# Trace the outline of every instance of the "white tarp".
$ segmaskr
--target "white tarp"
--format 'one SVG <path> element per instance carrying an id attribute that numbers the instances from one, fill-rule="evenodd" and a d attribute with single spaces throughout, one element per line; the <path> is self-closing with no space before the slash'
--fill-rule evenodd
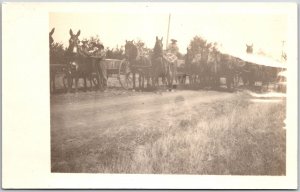
<path id="1" fill-rule="evenodd" d="M 280 68 L 286 69 L 287 68 L 287 64 L 283 62 L 278 61 L 270 57 L 265 56 L 256 54 L 238 53 L 236 52 L 225 50 L 220 49 L 220 52 L 224 54 L 227 54 L 240 59 L 246 62 L 252 63 L 254 64 L 266 66 Z"/>

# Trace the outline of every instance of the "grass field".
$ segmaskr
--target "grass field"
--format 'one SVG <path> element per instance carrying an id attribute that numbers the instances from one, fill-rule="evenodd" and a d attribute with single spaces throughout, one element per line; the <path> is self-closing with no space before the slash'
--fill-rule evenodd
<path id="1" fill-rule="evenodd" d="M 286 175 L 286 135 L 283 122 L 285 118 L 285 98 L 274 100 L 266 98 L 257 98 L 245 91 L 233 93 L 226 93 L 211 91 L 199 91 L 195 92 L 181 91 L 176 93 L 168 93 L 162 96 L 151 93 L 138 93 L 128 96 L 119 95 L 114 97 L 103 98 L 99 96 L 82 96 L 88 100 L 79 102 L 73 101 L 67 104 L 54 101 L 62 98 L 51 98 L 51 162 L 52 172 L 120 173 L 175 174 L 228 175 Z M 56 97 L 67 97 L 63 94 Z"/>

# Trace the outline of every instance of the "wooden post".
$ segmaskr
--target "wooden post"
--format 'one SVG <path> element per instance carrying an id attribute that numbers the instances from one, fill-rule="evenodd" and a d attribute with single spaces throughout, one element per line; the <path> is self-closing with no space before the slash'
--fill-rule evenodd
<path id="1" fill-rule="evenodd" d="M 166 50 L 168 46 L 169 36 L 170 24 L 171 14 L 169 14 L 168 24 L 168 28 L 166 42 Z"/>

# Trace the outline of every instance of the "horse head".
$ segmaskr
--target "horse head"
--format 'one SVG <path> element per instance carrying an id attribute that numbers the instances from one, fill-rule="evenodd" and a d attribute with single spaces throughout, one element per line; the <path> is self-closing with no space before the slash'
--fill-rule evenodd
<path id="1" fill-rule="evenodd" d="M 158 56 L 162 56 L 163 54 L 163 45 L 162 40 L 163 42 L 163 36 L 160 40 L 156 35 L 156 42 L 154 48 L 154 55 Z"/>
<path id="2" fill-rule="evenodd" d="M 52 36 L 55 30 L 55 28 L 51 28 L 53 29 L 49 32 L 49 45 L 51 48 L 52 43 L 53 45 L 54 40 Z"/>
<path id="3" fill-rule="evenodd" d="M 69 34 L 70 32 L 70 36 L 71 36 L 69 40 L 69 44 L 68 51 L 71 53 L 77 53 L 78 51 L 80 41 L 78 37 L 79 37 L 80 33 L 80 29 L 77 33 L 77 34 L 74 35 L 72 29 L 70 29 Z"/>
<path id="4" fill-rule="evenodd" d="M 136 59 L 136 58 L 138 54 L 138 50 L 135 44 L 134 45 L 134 40 L 130 41 L 127 41 L 126 39 L 125 50 L 125 54 L 126 58 L 129 58 L 127 59 L 132 60 Z"/>
<path id="5" fill-rule="evenodd" d="M 251 45 L 246 44 L 247 49 L 246 50 L 247 53 L 253 53 L 253 44 Z"/>

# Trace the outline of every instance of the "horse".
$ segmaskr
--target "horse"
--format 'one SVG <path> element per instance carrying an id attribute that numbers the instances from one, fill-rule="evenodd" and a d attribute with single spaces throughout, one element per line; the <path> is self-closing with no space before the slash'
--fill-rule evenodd
<path id="1" fill-rule="evenodd" d="M 53 29 L 49 32 L 49 54 L 50 72 L 50 92 L 54 93 L 56 92 L 56 88 L 55 81 L 57 73 L 64 73 L 65 71 L 65 66 L 61 64 L 64 64 L 64 53 L 65 53 L 62 47 L 56 46 L 59 44 L 54 44 L 54 40 L 52 36 L 54 34 L 55 28 L 51 28 Z M 60 65 L 57 65 L 58 64 Z"/>
<path id="2" fill-rule="evenodd" d="M 255 82 L 255 76 L 257 72 L 257 66 L 249 62 L 246 62 L 241 75 L 242 77 L 243 83 L 244 85 L 249 84 L 247 85 L 253 86 Z M 248 54 L 252 54 L 253 52 L 253 44 L 251 45 L 246 44 L 246 53 Z"/>
<path id="3" fill-rule="evenodd" d="M 195 84 L 197 80 L 199 73 L 198 75 L 198 70 L 200 65 L 201 59 L 201 54 L 196 54 L 194 57 L 193 55 L 192 50 L 187 48 L 187 53 L 185 59 L 185 61 L 188 73 L 189 73 L 189 80 L 190 84 Z"/>
<path id="4" fill-rule="evenodd" d="M 157 36 L 156 39 L 155 45 L 153 50 L 152 59 L 152 71 L 153 69 L 152 77 L 153 85 L 154 87 L 159 85 L 159 80 L 158 82 L 159 77 L 162 77 L 162 80 L 165 85 L 167 79 L 168 88 L 171 90 L 173 86 L 173 82 L 175 74 L 176 74 L 175 69 L 176 71 L 175 65 L 177 64 L 171 63 L 164 57 L 163 52 L 163 44 L 162 42 L 163 38 L 159 39 Z"/>
<path id="5" fill-rule="evenodd" d="M 52 36 L 55 30 L 55 28 L 51 28 L 53 29 L 49 32 L 49 48 L 51 48 L 52 43 L 53 45 L 54 40 Z"/>
<path id="6" fill-rule="evenodd" d="M 75 79 L 75 92 L 79 91 L 78 90 L 78 84 L 79 78 L 83 78 L 84 80 L 84 86 L 85 90 L 87 90 L 87 86 L 86 79 L 88 78 L 92 88 L 93 84 L 92 78 L 93 76 L 93 72 L 97 73 L 96 79 L 97 79 L 98 84 L 97 88 L 100 89 L 100 73 L 98 68 L 92 58 L 86 56 L 79 45 L 80 41 L 79 42 L 80 29 L 75 35 L 72 30 L 70 28 L 69 35 L 70 33 L 69 46 L 67 50 L 67 51 L 69 59 L 68 76 L 68 92 L 70 92 L 71 91 L 73 79 Z"/>
<path id="7" fill-rule="evenodd" d="M 52 54 L 53 56 L 52 51 L 52 45 L 54 41 L 54 40 L 52 36 L 55 30 L 55 28 L 53 28 L 49 33 L 49 58 L 50 60 L 49 61 L 51 65 L 53 59 L 51 58 L 53 58 Z M 53 70 L 50 66 L 50 92 L 52 87 L 53 93 L 55 90 L 55 70 Z"/>
<path id="8" fill-rule="evenodd" d="M 140 75 L 139 76 L 138 81 L 139 79 L 139 88 L 144 88 L 144 82 L 146 77 L 147 81 L 147 87 L 150 87 L 150 80 L 151 72 L 150 70 L 151 62 L 150 58 L 144 55 L 141 55 L 141 52 L 136 45 L 135 45 L 133 40 L 131 41 L 127 41 L 126 39 L 125 50 L 125 56 L 128 60 L 130 64 L 130 69 L 132 73 L 133 77 L 133 90 L 137 89 L 136 88 L 135 82 L 136 84 L 136 74 Z"/>

